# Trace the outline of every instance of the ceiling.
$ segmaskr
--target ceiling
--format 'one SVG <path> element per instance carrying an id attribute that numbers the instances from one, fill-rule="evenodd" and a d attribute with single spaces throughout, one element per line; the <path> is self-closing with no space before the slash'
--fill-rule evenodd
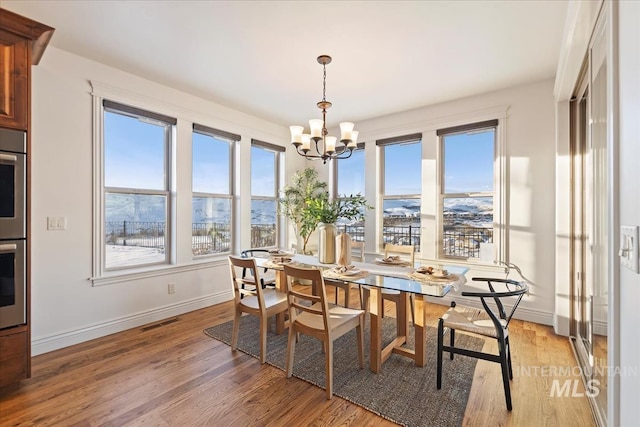
<path id="1" fill-rule="evenodd" d="M 94 1 L 54 1 L 0 0 L 2 7 L 56 28 L 50 45 L 285 126 L 306 123 L 309 118 L 321 116 L 315 104 L 322 99 L 322 66 L 316 62 L 317 55 L 326 54 L 333 56 L 333 62 L 327 66 L 326 98 L 334 104 L 327 114 L 327 124 L 332 127 L 340 121 L 356 121 L 554 77 L 557 66 L 568 2 L 559 0 L 479 1 Z"/>

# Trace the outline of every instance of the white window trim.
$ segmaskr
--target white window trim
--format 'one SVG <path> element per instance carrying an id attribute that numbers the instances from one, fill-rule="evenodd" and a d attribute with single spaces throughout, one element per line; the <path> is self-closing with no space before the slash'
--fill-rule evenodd
<path id="1" fill-rule="evenodd" d="M 191 200 L 196 197 L 200 198 L 227 199 L 230 201 L 231 212 L 229 225 L 231 233 L 230 248 L 228 252 L 213 253 L 200 255 L 193 255 L 193 247 L 192 252 L 193 260 L 201 260 L 207 258 L 218 257 L 222 255 L 226 256 L 235 253 L 236 243 L 237 240 L 235 235 L 236 231 L 235 220 L 237 209 L 235 201 L 235 186 L 234 182 L 236 162 L 235 160 L 236 154 L 236 145 L 240 142 L 235 140 L 226 138 L 222 136 L 202 131 L 192 130 L 192 142 L 193 140 L 193 134 L 197 133 L 203 135 L 227 142 L 229 150 L 229 185 L 228 194 L 195 192 L 192 185 L 191 192 Z M 193 169 L 192 172 L 191 170 L 193 180 Z"/>
<path id="2" fill-rule="evenodd" d="M 170 255 L 166 262 L 143 265 L 120 269 L 106 269 L 105 261 L 104 214 L 104 198 L 105 194 L 104 179 L 104 110 L 103 103 L 105 99 L 138 108 L 164 113 L 164 109 L 155 102 L 149 102 L 146 98 L 133 96 L 128 92 L 115 89 L 97 82 L 92 82 L 92 131 L 92 160 L 93 164 L 92 191 L 93 220 L 92 227 L 92 274 L 89 279 L 93 286 L 97 286 L 168 274 L 178 271 L 205 268 L 204 263 L 177 267 L 175 263 L 175 233 L 173 224 L 168 224 L 167 230 L 171 235 L 170 246 Z M 175 213 L 175 208 L 169 202 L 175 195 L 170 184 L 168 201 L 168 221 L 172 223 Z M 173 153 L 172 145 L 175 148 L 176 132 L 173 132 L 169 153 Z M 169 161 L 174 164 L 174 159 Z"/>
<path id="3" fill-rule="evenodd" d="M 396 144 L 389 144 L 385 145 L 377 146 L 379 150 L 380 168 L 381 171 L 378 184 L 380 189 L 378 200 L 378 211 L 377 224 L 379 224 L 376 234 L 377 238 L 376 247 L 378 252 L 381 253 L 384 251 L 384 204 L 385 200 L 414 199 L 418 200 L 421 206 L 421 218 L 422 213 L 423 199 L 422 195 L 424 191 L 423 185 L 424 181 L 422 179 L 420 184 L 421 192 L 416 194 L 399 194 L 389 195 L 385 194 L 385 176 L 386 170 L 385 147 Z M 422 148 L 424 142 L 424 134 L 420 140 L 400 142 L 396 145 L 419 143 Z M 420 226 L 418 227 L 420 231 L 420 246 L 422 249 L 423 241 L 423 234 L 424 228 L 422 225 L 422 217 L 420 220 Z"/>
<path id="4" fill-rule="evenodd" d="M 437 205 L 435 250 L 436 258 L 439 262 L 453 262 L 474 265 L 493 265 L 498 262 L 508 263 L 509 226 L 508 219 L 508 198 L 509 190 L 508 167 L 508 157 L 506 139 L 507 113 L 506 108 L 501 115 L 487 115 L 473 121 L 458 121 L 445 127 L 450 127 L 488 120 L 497 119 L 499 123 L 496 127 L 494 155 L 494 183 L 493 258 L 494 262 L 488 264 L 484 260 L 469 258 L 444 257 L 442 253 L 443 241 L 442 229 L 443 225 L 443 172 L 442 157 L 443 153 L 442 138 L 437 136 L 437 152 L 436 156 L 437 172 L 436 205 Z"/>
<path id="5" fill-rule="evenodd" d="M 274 196 L 261 196 L 253 195 L 253 189 L 250 190 L 250 195 L 249 200 L 251 204 L 253 200 L 271 200 L 275 201 L 276 207 L 276 213 L 275 222 L 276 232 L 275 230 L 276 241 L 274 246 L 268 246 L 264 248 L 277 248 L 282 246 L 286 241 L 284 237 L 284 229 L 283 218 L 278 214 L 279 206 L 280 193 L 282 186 L 282 175 L 284 168 L 284 161 L 285 149 L 279 145 L 254 139 L 251 139 L 251 149 L 255 147 L 274 153 Z M 251 156 L 251 162 L 254 160 Z M 249 232 L 251 235 L 251 230 Z"/>

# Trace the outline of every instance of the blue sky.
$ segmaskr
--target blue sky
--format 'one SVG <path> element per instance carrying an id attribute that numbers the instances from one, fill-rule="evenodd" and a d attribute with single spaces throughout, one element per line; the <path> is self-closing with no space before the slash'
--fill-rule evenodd
<path id="1" fill-rule="evenodd" d="M 127 116 L 106 112 L 105 117 L 105 186 L 164 190 L 164 129 L 159 126 L 150 125 Z M 484 132 L 446 136 L 444 140 L 444 183 L 446 192 L 476 192 L 493 190 L 494 130 Z M 193 190 L 197 192 L 225 194 L 229 193 L 229 163 L 230 147 L 228 142 L 194 132 L 193 141 Z M 385 146 L 385 194 L 390 195 L 421 193 L 421 143 Z M 252 147 L 251 175 L 253 196 L 274 196 L 274 178 L 276 153 L 256 147 Z M 338 193 L 342 195 L 364 192 L 364 150 L 356 150 L 350 159 L 338 160 Z"/>

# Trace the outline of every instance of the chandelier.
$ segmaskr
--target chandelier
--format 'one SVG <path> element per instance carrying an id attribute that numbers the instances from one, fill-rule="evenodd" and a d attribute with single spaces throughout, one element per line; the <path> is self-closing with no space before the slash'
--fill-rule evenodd
<path id="1" fill-rule="evenodd" d="M 332 106 L 332 103 L 326 100 L 326 65 L 332 62 L 332 58 L 327 55 L 322 55 L 317 58 L 317 62 L 323 66 L 323 100 L 317 103 L 317 107 L 322 110 L 322 119 L 309 119 L 310 133 L 304 133 L 304 126 L 290 126 L 292 144 L 294 145 L 298 154 L 310 160 L 322 160 L 326 164 L 327 160 L 336 159 L 345 159 L 350 157 L 353 151 L 357 146 L 357 142 L 358 132 L 353 130 L 355 123 L 347 122 L 340 123 L 341 137 L 339 141 L 333 136 L 329 136 L 326 126 L 326 110 Z M 314 151 L 310 150 L 313 142 Z"/>

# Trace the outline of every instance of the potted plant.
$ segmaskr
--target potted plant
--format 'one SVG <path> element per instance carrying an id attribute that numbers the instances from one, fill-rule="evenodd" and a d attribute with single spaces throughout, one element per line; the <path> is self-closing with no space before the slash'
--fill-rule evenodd
<path id="1" fill-rule="evenodd" d="M 327 187 L 326 183 L 318 179 L 318 172 L 309 166 L 308 168 L 296 172 L 291 176 L 290 184 L 282 190 L 282 196 L 279 201 L 279 213 L 289 219 L 293 226 L 296 235 L 300 237 L 302 241 L 302 252 L 307 254 L 307 244 L 312 233 L 316 228 L 318 224 L 318 219 L 311 211 L 309 205 L 312 200 L 323 195 L 326 191 Z"/>
<path id="2" fill-rule="evenodd" d="M 334 263 L 336 254 L 335 241 L 337 230 L 335 223 L 340 218 L 358 221 L 364 219 L 364 214 L 366 209 L 373 209 L 367 203 L 366 199 L 360 194 L 339 197 L 333 200 L 329 200 L 329 195 L 326 191 L 320 195 L 310 200 L 307 203 L 310 216 L 316 219 L 319 231 L 318 236 L 318 253 L 319 261 L 325 263 Z"/>

